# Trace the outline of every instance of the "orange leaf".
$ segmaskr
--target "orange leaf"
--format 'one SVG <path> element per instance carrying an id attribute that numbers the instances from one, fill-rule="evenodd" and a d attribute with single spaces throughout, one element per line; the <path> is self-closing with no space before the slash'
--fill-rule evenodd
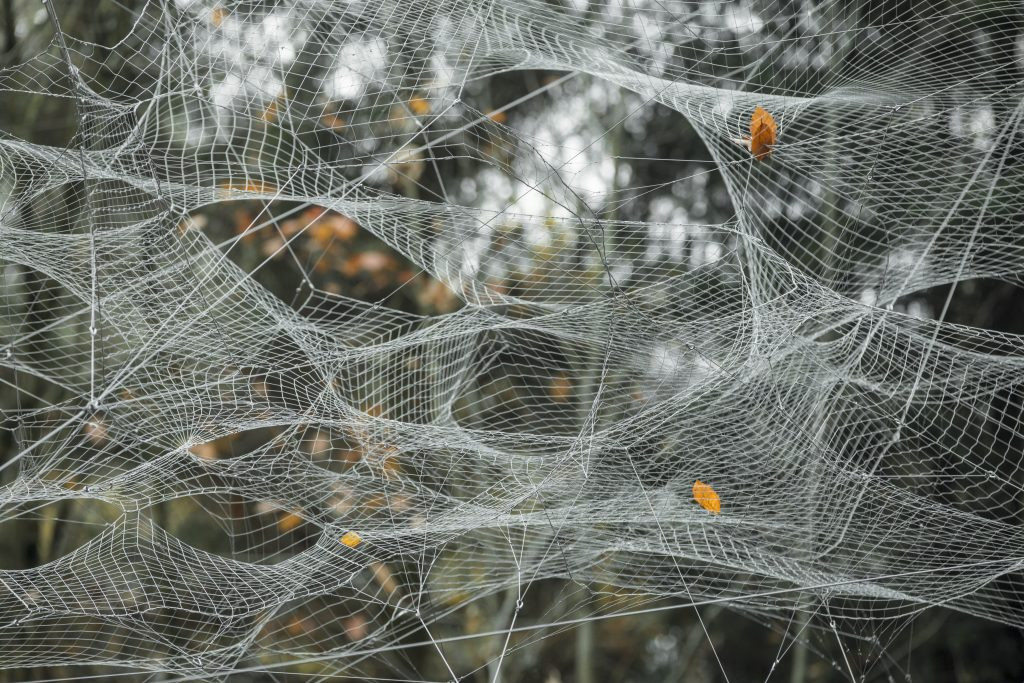
<path id="1" fill-rule="evenodd" d="M 368 620 L 363 615 L 356 613 L 342 621 L 342 625 L 346 636 L 353 641 L 357 641 L 365 637 L 369 633 Z"/>
<path id="2" fill-rule="evenodd" d="M 335 130 L 339 130 L 344 128 L 346 124 L 345 120 L 337 116 L 330 114 L 325 114 L 320 118 L 320 122 L 326 127 Z"/>
<path id="3" fill-rule="evenodd" d="M 563 402 L 567 401 L 571 397 L 573 386 L 571 380 L 563 374 L 559 374 L 552 379 L 549 389 L 550 396 L 556 401 Z"/>
<path id="4" fill-rule="evenodd" d="M 777 125 L 771 114 L 758 105 L 752 114 L 749 127 L 750 133 L 750 150 L 755 159 L 762 162 L 771 152 L 772 146 L 776 143 L 777 133 Z"/>
<path id="5" fill-rule="evenodd" d="M 301 618 L 297 616 L 292 616 L 287 625 L 288 632 L 293 636 L 299 636 L 309 632 L 310 630 L 310 626 L 308 622 L 305 618 Z"/>
<path id="6" fill-rule="evenodd" d="M 429 101 L 422 97 L 417 96 L 410 99 L 408 105 L 413 114 L 420 116 L 430 113 L 431 107 Z"/>
<path id="7" fill-rule="evenodd" d="M 715 514 L 719 514 L 721 510 L 721 501 L 719 496 L 715 490 L 709 485 L 699 480 L 695 480 L 692 491 L 694 500 L 703 508 Z"/>
<path id="8" fill-rule="evenodd" d="M 280 518 L 278 522 L 278 528 L 282 533 L 286 533 L 296 528 L 302 524 L 304 520 L 299 515 L 292 513 L 284 513 Z"/>
<path id="9" fill-rule="evenodd" d="M 354 548 L 362 542 L 362 539 L 359 534 L 353 531 L 348 531 L 340 538 L 340 542 L 347 547 Z"/>
<path id="10" fill-rule="evenodd" d="M 334 233 L 330 226 L 321 222 L 316 222 L 311 225 L 307 232 L 307 236 L 322 249 L 326 249 L 331 243 L 334 236 Z"/>

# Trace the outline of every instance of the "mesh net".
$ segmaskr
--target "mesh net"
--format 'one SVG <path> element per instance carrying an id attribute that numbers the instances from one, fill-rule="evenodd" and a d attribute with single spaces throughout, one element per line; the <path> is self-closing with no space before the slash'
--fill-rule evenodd
<path id="1" fill-rule="evenodd" d="M 0 389 L 7 442 L 0 519 L 39 530 L 37 562 L 0 571 L 0 663 L 9 667 L 62 667 L 66 677 L 109 666 L 181 680 L 276 672 L 281 675 L 462 678 L 481 668 L 497 677 L 506 655 L 567 628 L 609 615 L 723 605 L 803 639 L 811 631 L 884 633 L 885 625 L 937 605 L 1022 628 L 1021 386 L 1024 364 L 1022 337 L 951 316 L 959 295 L 984 282 L 1016 283 L 1024 265 L 1021 12 L 1013 2 L 676 2 L 409 1 L 150 2 L 120 7 L 102 40 L 72 26 L 73 2 L 14 3 L 39 30 L 0 76 L 0 97 L 28 118 L 66 111 L 74 135 L 0 133 Z M 696 134 L 689 158 L 658 159 L 653 140 Z M 750 119 L 761 106 L 777 126 L 761 155 Z M 523 73 L 534 81 L 503 102 L 491 95 Z M 489 653 L 475 664 L 459 644 L 489 637 Z M 858 667 L 847 645 L 840 672 Z M 562 586 L 550 602 L 539 597 L 547 584 Z M 543 100 L 541 113 L 516 115 Z"/>

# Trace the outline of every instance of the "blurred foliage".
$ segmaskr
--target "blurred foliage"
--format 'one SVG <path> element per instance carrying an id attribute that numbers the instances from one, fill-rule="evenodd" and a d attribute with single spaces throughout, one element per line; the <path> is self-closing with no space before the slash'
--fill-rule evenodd
<path id="1" fill-rule="evenodd" d="M 511 166 L 517 161 L 505 142 L 524 129 L 543 135 L 537 123 L 570 112 L 582 139 L 604 138 L 615 166 L 609 175 L 616 190 L 572 211 L 621 220 L 711 224 L 732 218 L 729 197 L 704 145 L 680 114 L 581 75 L 506 111 L 494 111 L 549 84 L 562 75 L 541 71 L 515 71 L 468 83 L 462 101 L 490 118 L 470 140 L 479 147 L 477 154 L 415 154 L 394 159 L 386 175 L 372 180 L 378 190 L 415 198 L 472 205 L 500 201 L 515 193 L 486 176 L 495 168 L 479 160 L 487 157 Z M 240 200 L 207 205 L 181 220 L 180 232 L 200 231 L 216 244 L 230 244 L 229 257 L 261 285 L 305 315 L 313 292 L 325 292 L 417 315 L 444 315 L 463 306 L 458 294 L 425 273 L 376 236 L 343 214 L 287 201 Z M 669 603 L 638 597 L 616 603 L 617 610 L 650 610 L 643 614 L 598 620 L 588 627 L 590 648 L 580 648 L 578 629 L 556 628 L 514 633 L 501 673 L 507 681 L 723 681 L 716 656 L 732 681 L 762 680 L 777 655 L 791 645 L 777 623 L 718 607 L 691 609 L 662 609 Z M 1024 640 L 1016 629 L 934 609 L 898 623 L 868 622 L 846 625 L 864 638 L 848 638 L 841 646 L 874 663 L 867 680 L 978 682 L 1024 680 Z M 277 562 L 314 542 L 304 510 L 282 509 L 243 498 L 211 496 L 183 498 L 160 504 L 154 514 L 168 531 L 191 546 L 252 561 Z M 73 552 L 118 517 L 115 508 L 95 501 L 66 500 L 26 510 L 0 524 L 0 557 L 5 569 L 29 568 Z M 7 92 L 0 100 L 0 128 L 20 138 L 59 147 L 69 143 L 77 126 L 73 108 L 66 99 Z M 981 281 L 959 287 L 947 319 L 953 322 L 1024 334 L 1024 293 L 1013 283 Z M 106 47 L 127 33 L 142 3 L 101 1 L 59 3 L 64 31 Z M 264 623 L 263 633 L 285 634 L 293 645 L 330 622 L 334 645 L 370 638 L 380 624 L 358 612 L 334 623 L 322 604 L 310 601 Z M 6 65 L 48 48 L 52 32 L 34 0 L 0 0 L 0 28 Z M 387 478 L 404 466 L 391 454 L 368 446 L 360 434 L 312 434 L 302 439 L 312 457 L 337 468 L 370 466 Z M 383 140 L 408 129 L 412 117 L 431 114 L 430 101 L 414 91 L 406 98 L 407 110 L 395 105 L 382 130 L 373 130 L 341 101 L 323 107 L 319 128 L 308 136 L 344 136 L 354 126 Z M 483 633 L 502 628 L 516 596 L 494 595 L 469 602 L 469 594 L 453 594 L 447 597 L 450 633 Z M 572 582 L 540 581 L 530 586 L 532 600 L 520 620 L 556 622 L 587 615 L 576 610 L 582 588 Z M 477 670 L 472 680 L 490 681 L 503 636 L 462 640 L 443 648 L 458 670 Z M 805 680 L 819 682 L 847 680 L 833 631 L 812 622 L 811 659 Z M 280 431 L 257 430 L 194 447 L 194 456 L 208 461 L 272 445 Z M 522 401 L 575 412 L 579 388 L 557 368 Z M 0 379 L 22 390 L 0 392 L 0 409 L 27 409 L 60 399 L 49 386 L 7 372 Z M 366 671 L 366 677 L 432 671 L 437 678 L 445 675 L 429 646 L 396 652 L 387 671 Z M 0 682 L 103 675 L 108 670 L 59 668 L 0 671 Z M 397 592 L 404 567 L 379 564 L 366 570 L 366 584 L 389 595 Z M 531 263 L 522 263 L 489 284 L 505 292 L 529 286 Z M 402 500 L 379 498 L 359 502 L 383 515 L 400 510 Z M 260 115 L 269 127 L 284 114 L 282 99 L 271 99 Z M 942 287 L 916 301 L 932 312 L 941 307 L 947 291 Z M 295 666 L 296 680 L 332 671 L 315 663 Z M 102 416 L 97 416 L 84 437 L 96 444 L 105 439 Z M 16 434 L 0 429 L 0 454 L 14 452 Z M 608 243 L 624 252 L 634 249 L 629 236 L 611 234 Z M 337 491 L 333 500 L 340 513 L 354 502 L 351 491 Z M 287 675 L 241 674 L 229 680 L 287 680 Z M 519 242 L 522 226 L 507 225 L 508 241 Z M 110 88 L 132 83 L 122 64 L 121 81 L 111 79 Z M 215 7 L 210 21 L 224 22 L 226 9 Z M 517 391 L 496 375 L 496 391 Z M 45 301 L 32 313 L 46 325 Z M 45 291 L 51 284 L 29 281 L 25 286 Z M 438 571 L 459 558 L 440 558 Z M 1008 404 L 1024 402 L 1019 394 L 1005 397 Z M 551 257 L 539 246 L 532 259 Z M 767 241 L 784 242 L 786 234 L 773 234 Z M 73 488 L 83 483 L 65 479 L 60 485 Z M 226 190 L 263 189 L 243 184 Z"/>

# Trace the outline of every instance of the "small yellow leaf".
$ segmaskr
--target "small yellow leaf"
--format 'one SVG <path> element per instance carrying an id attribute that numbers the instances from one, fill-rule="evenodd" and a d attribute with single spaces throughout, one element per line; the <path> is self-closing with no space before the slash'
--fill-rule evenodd
<path id="1" fill-rule="evenodd" d="M 721 510 L 721 501 L 719 496 L 715 490 L 709 485 L 699 480 L 695 480 L 692 491 L 694 500 L 703 508 L 715 514 L 719 514 Z"/>
<path id="2" fill-rule="evenodd" d="M 223 8 L 218 6 L 213 9 L 211 16 L 211 21 L 215 28 L 219 28 L 222 24 L 227 15 L 227 11 Z"/>
<path id="3" fill-rule="evenodd" d="M 362 539 L 359 534 L 353 531 L 348 531 L 341 537 L 340 542 L 347 547 L 354 548 L 362 542 Z"/>
<path id="4" fill-rule="evenodd" d="M 418 96 L 411 98 L 408 104 L 410 109 L 415 115 L 420 116 L 430 113 L 431 107 L 429 101 L 422 97 Z"/>
<path id="5" fill-rule="evenodd" d="M 303 520 L 299 515 L 292 513 L 284 513 L 280 518 L 278 522 L 278 528 L 282 533 L 286 533 L 296 528 L 302 524 Z"/>

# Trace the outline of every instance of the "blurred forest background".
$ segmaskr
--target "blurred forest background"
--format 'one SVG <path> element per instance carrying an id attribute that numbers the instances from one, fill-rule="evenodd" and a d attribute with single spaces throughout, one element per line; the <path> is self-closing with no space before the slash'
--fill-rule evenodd
<path id="1" fill-rule="evenodd" d="M 718 224 L 735 216 L 729 197 L 705 146 L 680 114 L 585 75 L 527 70 L 501 74 L 467 84 L 461 99 L 470 107 L 528 139 L 569 141 L 577 148 L 595 142 L 567 173 L 592 190 L 587 206 L 565 206 L 546 199 L 543 187 L 524 198 L 511 177 L 477 159 L 488 157 L 514 169 L 506 132 L 485 120 L 458 144 L 479 146 L 475 154 L 414 154 L 398 158 L 366 182 L 377 189 L 419 199 L 498 209 L 511 205 L 533 214 L 591 213 L 605 219 L 693 224 Z M 590 683 L 597 681 L 723 681 L 715 653 L 732 681 L 779 680 L 846 681 L 842 653 L 878 649 L 863 680 L 979 683 L 1024 680 L 1024 638 L 1017 629 L 936 608 L 892 623 L 868 619 L 857 627 L 865 638 L 847 637 L 839 648 L 831 631 L 811 632 L 806 648 L 785 641 L 780 624 L 722 607 L 700 608 L 703 626 L 691 609 L 672 609 L 591 621 L 580 627 L 516 634 L 502 668 L 503 680 Z M 228 255 L 262 285 L 302 313 L 346 319 L 344 307 L 323 305 L 325 293 L 349 297 L 419 317 L 447 313 L 463 306 L 458 294 L 423 272 L 351 218 L 314 206 L 242 199 L 214 204 L 182 219 L 180 232 L 203 231 L 215 244 L 243 235 Z M 283 556 L 311 542 L 305 520 L 293 512 L 240 500 L 206 509 L 191 497 L 163 503 L 161 524 L 185 542 L 228 555 L 221 521 L 236 519 L 234 533 L 256 535 Z M 112 507 L 90 500 L 61 500 L 24 516 L 6 515 L 0 527 L 0 568 L 22 569 L 50 561 L 82 545 L 118 514 Z M 0 95 L 0 127 L 5 135 L 58 148 L 69 146 L 78 127 L 77 113 L 70 99 L 7 91 Z M 1024 335 L 1024 291 L 1004 281 L 972 281 L 956 289 L 947 321 Z M 119 41 L 147 8 L 141 0 L 55 1 L 63 31 L 95 44 L 100 56 Z M 54 29 L 39 0 L 0 0 L 0 66 L 9 66 L 50 48 Z M 57 386 L 0 365 L 0 461 L 23 447 L 14 416 L 66 400 Z M 13 273 L 17 266 L 6 264 L 4 286 L 20 288 L 21 308 L 0 321 L 18 321 L 18 330 L 45 328 L 55 315 L 46 302 L 58 285 L 37 272 Z M 834 19 L 848 28 L 867 18 L 905 19 L 912 36 L 914 0 L 851 0 Z M 396 105 L 383 130 L 362 130 L 360 140 L 379 139 L 382 149 L 359 149 L 358 154 L 380 158 L 396 131 L 433 112 L 413 88 L 404 110 Z M 474 601 L 450 616 L 464 634 L 491 630 L 509 612 L 506 595 Z M 571 413 L 583 399 L 556 371 L 520 401 Z M 448 655 L 462 667 L 480 666 L 476 680 L 489 680 L 499 644 L 495 638 L 482 638 L 447 647 Z M 561 247 L 557 240 L 516 251 L 507 266 L 507 282 L 496 272 L 493 287 L 529 287 L 532 259 L 545 259 Z M 995 26 L 993 36 L 959 35 L 953 19 L 944 29 L 951 39 L 1005 46 L 1005 79 L 1024 77 L 1015 34 Z M 578 617 L 575 585 L 552 581 L 531 589 L 549 605 L 543 618 L 550 621 Z M 365 125 L 341 98 L 322 106 L 321 125 L 307 135 L 345 139 L 351 129 Z M 105 676 L 106 668 L 25 667 L 0 671 L 0 682 Z M 858 48 L 850 44 L 823 61 L 810 52 L 788 62 L 793 73 L 771 75 L 807 84 Z M 275 435 L 245 431 L 236 438 L 196 446 L 196 456 L 211 460 L 250 450 Z M 129 63 L 119 64 L 107 88 L 134 98 L 147 83 L 142 62 L 136 79 Z M 901 302 L 898 306 L 922 317 L 935 317 L 949 289 L 939 288 Z M 395 653 L 391 671 L 428 671 L 436 665 L 429 647 Z M 361 457 L 356 439 L 341 443 L 312 434 L 308 439 L 309 453 L 348 448 L 354 461 Z M 339 638 L 363 639 L 373 626 L 357 614 L 341 620 Z M 312 64 L 287 76 L 288 83 L 325 77 L 331 65 Z M 311 626 L 300 617 L 273 626 L 299 639 Z M 269 125 L 288 112 L 282 102 L 271 100 L 260 114 Z M 373 578 L 383 590 L 394 590 L 393 570 L 381 564 Z M 106 438 L 102 415 L 91 421 L 87 437 L 98 444 Z M 528 244 L 519 225 L 505 225 L 509 243 Z M 286 675 L 240 674 L 230 680 L 286 680 Z M 316 680 L 317 666 L 296 667 L 297 680 Z M 69 192 L 62 210 L 71 217 L 83 207 Z M 228 10 L 211 3 L 210 24 L 226 20 Z M 62 340 L 40 333 L 38 354 Z M 636 249 L 609 236 L 610 249 Z M 734 29 L 723 22 L 717 37 L 726 40 Z M 552 274 L 536 270 L 538 291 Z M 0 347 L 15 330 L 0 328 Z M 180 12 L 183 4 L 170 2 L 163 9 Z M 785 653 L 774 672 L 770 665 L 780 651 Z M 329 621 L 330 615 L 310 614 L 307 619 Z M 943 49 L 930 35 L 927 49 Z M 366 671 L 366 680 L 389 673 Z"/>

